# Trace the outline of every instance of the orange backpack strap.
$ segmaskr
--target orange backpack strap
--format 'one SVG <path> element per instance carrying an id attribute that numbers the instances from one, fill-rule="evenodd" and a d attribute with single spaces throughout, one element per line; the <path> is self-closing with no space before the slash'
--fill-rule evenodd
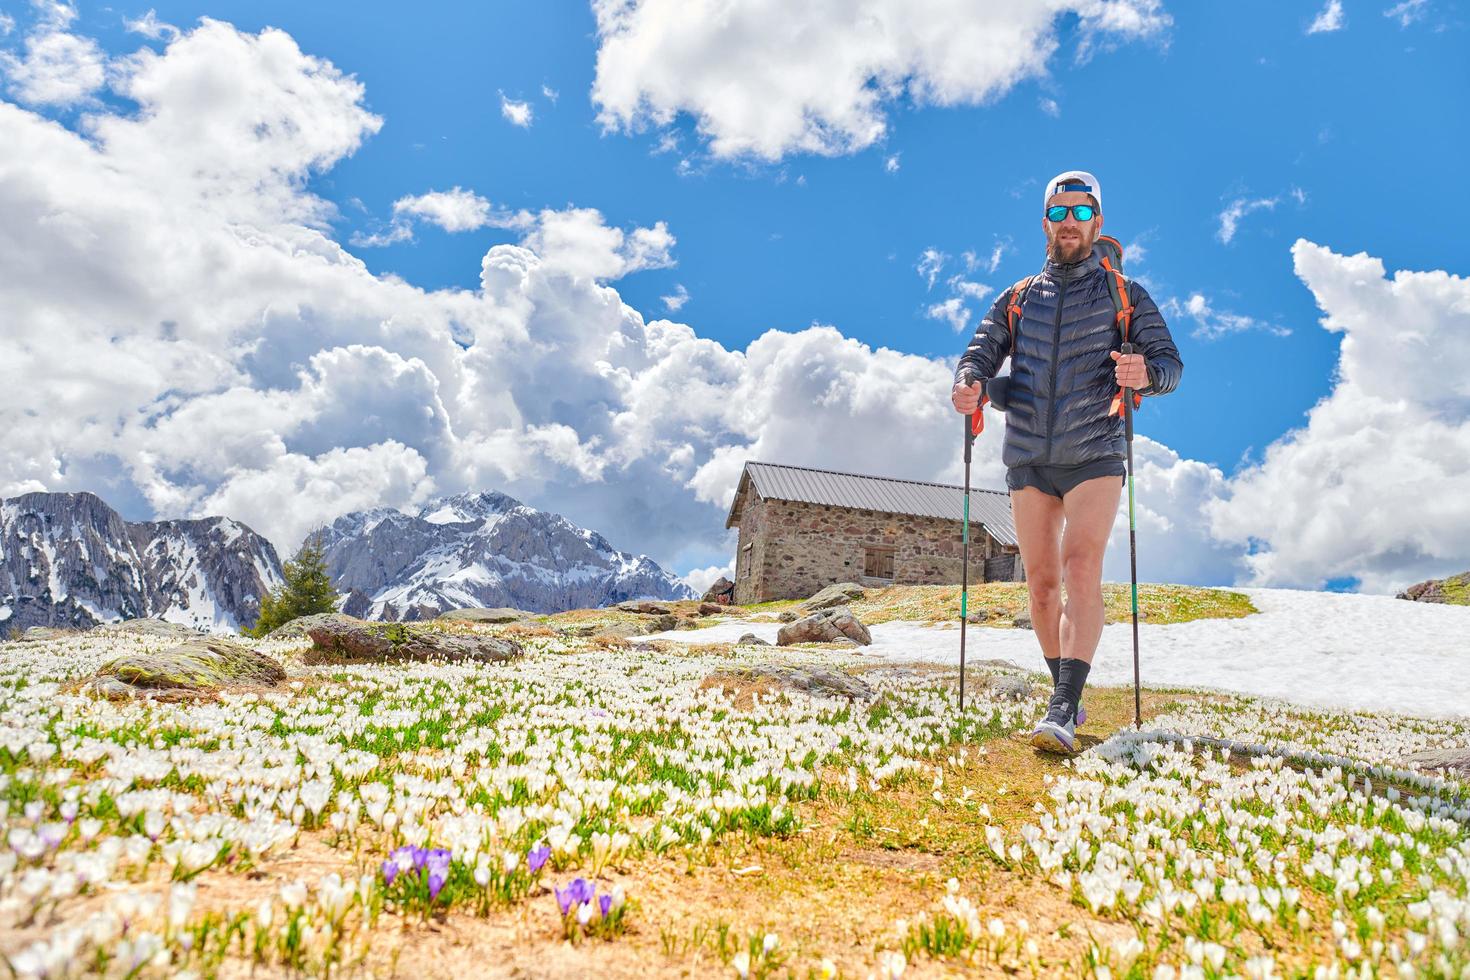
<path id="1" fill-rule="evenodd" d="M 1007 325 L 1012 339 L 1013 345 L 1017 325 L 1022 315 L 1022 305 L 1025 293 L 1035 276 L 1027 276 L 1014 284 L 1010 287 L 1006 310 Z"/>
<path id="2" fill-rule="evenodd" d="M 1106 273 L 1109 291 L 1115 308 L 1115 322 L 1118 324 L 1123 342 L 1128 344 L 1132 317 L 1134 309 L 1129 296 L 1127 279 L 1110 258 L 1106 251 L 1102 251 L 1101 264 Z M 1112 401 L 1109 412 L 1110 417 L 1122 413 L 1125 390 L 1120 386 Z M 1135 391 L 1133 395 L 1133 404 L 1135 408 L 1141 406 L 1142 396 Z M 1121 258 L 1121 246 L 1114 240 L 1110 240 Z"/>

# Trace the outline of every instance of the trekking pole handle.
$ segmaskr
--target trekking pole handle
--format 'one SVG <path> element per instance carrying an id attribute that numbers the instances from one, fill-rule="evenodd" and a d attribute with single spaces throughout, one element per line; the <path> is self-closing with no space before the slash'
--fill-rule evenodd
<path id="1" fill-rule="evenodd" d="M 964 462 L 968 464 L 972 459 L 972 449 L 975 438 L 972 415 L 967 414 L 962 416 L 964 427 Z M 976 382 L 972 373 L 967 370 L 961 373 L 960 380 L 962 386 L 968 387 Z M 977 406 L 976 413 L 981 412 L 981 408 Z"/>
<path id="2" fill-rule="evenodd" d="M 1131 444 L 1133 437 L 1132 404 L 1133 400 L 1133 389 L 1125 389 L 1125 395 L 1123 402 L 1125 427 L 1126 431 L 1125 436 L 1127 441 Z M 1120 351 L 1123 355 L 1135 354 L 1135 347 L 1132 343 L 1123 342 Z"/>

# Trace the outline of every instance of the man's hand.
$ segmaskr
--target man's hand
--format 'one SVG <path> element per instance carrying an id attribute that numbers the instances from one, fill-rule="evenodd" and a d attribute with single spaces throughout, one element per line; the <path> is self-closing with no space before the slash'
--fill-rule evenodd
<path id="1" fill-rule="evenodd" d="M 1115 372 L 1117 384 L 1121 387 L 1135 390 L 1148 387 L 1149 382 L 1144 355 L 1136 353 L 1124 355 L 1117 351 L 1113 351 L 1109 353 L 1116 366 Z"/>
<path id="2" fill-rule="evenodd" d="M 978 381 L 971 381 L 968 385 L 957 383 L 952 390 L 952 402 L 956 410 L 962 414 L 973 415 L 978 408 L 983 388 L 982 383 Z"/>

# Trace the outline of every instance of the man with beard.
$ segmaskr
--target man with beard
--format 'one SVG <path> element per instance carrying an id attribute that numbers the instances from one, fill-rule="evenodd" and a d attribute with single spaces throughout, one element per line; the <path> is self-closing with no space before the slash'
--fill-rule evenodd
<path id="1" fill-rule="evenodd" d="M 1156 305 L 1141 285 L 1129 280 L 1126 286 L 1133 310 L 1128 340 L 1139 353 L 1121 354 L 1122 336 L 1104 268 L 1094 247 L 1103 227 L 1101 191 L 1097 178 L 1085 171 L 1067 171 L 1049 181 L 1044 190 L 1047 260 L 1041 273 L 1003 293 L 979 325 L 957 369 L 951 402 L 959 413 L 974 414 L 988 383 L 995 403 L 1007 413 L 1003 454 L 1019 546 L 1028 584 L 1033 627 L 1055 685 L 1046 715 L 1033 733 L 1032 744 L 1049 751 L 1075 751 L 1075 726 L 1085 720 L 1079 701 L 1105 621 L 1101 586 L 1103 559 L 1126 476 L 1126 441 L 1122 416 L 1109 411 L 1120 386 L 1147 396 L 1173 392 L 1182 374 L 1182 361 Z M 1013 293 L 1021 311 L 1012 333 L 1006 317 Z M 1010 378 L 993 380 L 1007 355 L 1013 361 Z"/>

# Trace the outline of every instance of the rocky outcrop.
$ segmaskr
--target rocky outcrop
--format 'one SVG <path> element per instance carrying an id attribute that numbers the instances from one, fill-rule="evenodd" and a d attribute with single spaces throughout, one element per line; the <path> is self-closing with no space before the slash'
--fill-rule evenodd
<path id="1" fill-rule="evenodd" d="M 507 607 L 542 613 L 607 606 L 631 599 L 675 600 L 693 598 L 692 590 L 648 558 L 618 551 L 598 533 L 577 527 L 560 516 L 539 511 L 501 493 L 474 493 L 436 499 L 413 515 L 386 508 L 347 514 L 322 531 L 327 565 L 338 588 L 348 593 L 342 611 L 368 620 L 405 620 L 433 619 L 449 609 Z"/>
<path id="2" fill-rule="evenodd" d="M 777 644 L 783 646 L 806 642 L 835 642 L 850 641 L 859 645 L 867 645 L 872 642 L 869 630 L 845 607 L 837 607 L 823 610 L 785 625 L 778 631 Z"/>
<path id="3" fill-rule="evenodd" d="M 1406 760 L 1422 770 L 1429 771 L 1441 771 L 1458 778 L 1470 780 L 1470 745 L 1426 750 L 1410 755 Z"/>
<path id="4" fill-rule="evenodd" d="M 361 621 L 351 616 L 340 613 L 319 613 L 296 618 L 285 623 L 268 634 L 264 639 L 275 640 L 296 640 L 308 638 L 310 629 L 327 624 L 342 623 L 353 624 Z"/>
<path id="5" fill-rule="evenodd" d="M 157 651 L 125 655 L 101 665 L 88 686 L 91 690 L 106 697 L 135 697 L 140 696 L 191 697 L 231 688 L 269 686 L 284 680 L 286 672 L 276 660 L 223 637 L 197 636 Z"/>
<path id="6" fill-rule="evenodd" d="M 186 641 L 200 636 L 200 632 L 184 625 L 159 619 L 140 618 L 105 624 L 95 628 L 94 632 L 103 635 L 122 635 L 167 640 Z"/>
<path id="7" fill-rule="evenodd" d="M 815 612 L 825 609 L 846 606 L 850 602 L 863 599 L 865 595 L 865 589 L 856 583 L 846 582 L 827 586 L 803 602 L 799 608 L 805 612 Z"/>
<path id="8" fill-rule="evenodd" d="M 337 662 L 363 662 L 384 663 L 426 661 L 500 663 L 524 656 L 522 647 L 512 639 L 475 634 L 447 633 L 427 627 L 395 623 L 324 623 L 311 628 L 308 633 L 314 646 L 301 656 L 306 664 Z"/>
<path id="9" fill-rule="evenodd" d="M 536 614 L 522 610 L 507 608 L 470 608 L 449 611 L 437 616 L 439 620 L 454 621 L 463 621 L 490 624 L 502 624 L 522 621 L 533 618 Z"/>
<path id="10" fill-rule="evenodd" d="M 31 493 L 0 501 L 0 631 L 38 626 L 85 628 L 117 620 L 144 617 L 162 618 L 204 629 L 237 629 L 253 624 L 258 615 L 260 597 L 281 581 L 280 561 L 272 545 L 243 524 L 222 517 L 129 523 L 93 493 Z"/>
<path id="11" fill-rule="evenodd" d="M 625 601 L 617 604 L 615 608 L 620 611 L 638 614 L 659 616 L 668 615 L 672 612 L 669 607 L 659 603 L 647 601 Z"/>
<path id="12" fill-rule="evenodd" d="M 763 664 L 717 671 L 707 676 L 700 687 L 719 687 L 729 691 L 752 687 L 769 691 L 782 690 L 820 697 L 839 697 L 868 700 L 875 696 L 875 690 L 863 680 L 843 672 L 822 667 Z"/>
<path id="13" fill-rule="evenodd" d="M 1398 594 L 1397 598 L 1421 602 L 1444 604 L 1470 605 L 1470 571 L 1461 574 L 1438 580 L 1429 580 L 1413 585 Z"/>
<path id="14" fill-rule="evenodd" d="M 728 579 L 722 576 L 701 596 L 703 602 L 728 605 L 733 603 L 735 584 Z"/>

